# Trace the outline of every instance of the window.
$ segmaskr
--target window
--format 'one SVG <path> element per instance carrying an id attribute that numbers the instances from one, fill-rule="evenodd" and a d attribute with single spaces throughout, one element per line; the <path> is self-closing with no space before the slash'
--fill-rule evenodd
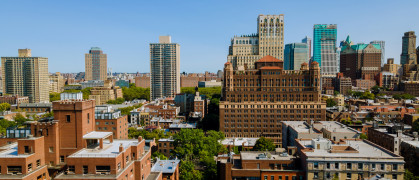
<path id="1" fill-rule="evenodd" d="M 396 171 L 397 169 L 397 164 L 393 164 L 393 171 Z"/>
<path id="2" fill-rule="evenodd" d="M 314 172 L 314 178 L 318 178 L 318 172 Z"/>
<path id="3" fill-rule="evenodd" d="M 347 163 L 347 169 L 352 169 L 352 164 L 351 163 Z"/>
<path id="4" fill-rule="evenodd" d="M 392 179 L 397 179 L 397 174 L 393 174 L 392 177 Z"/>
<path id="5" fill-rule="evenodd" d="M 64 163 L 64 156 L 60 156 L 60 162 L 63 163 Z"/>
<path id="6" fill-rule="evenodd" d="M 351 173 L 347 173 L 347 179 L 351 179 L 352 175 Z"/>
<path id="7" fill-rule="evenodd" d="M 268 180 L 268 176 L 264 176 L 264 180 Z"/>
<path id="8" fill-rule="evenodd" d="M 96 166 L 96 173 L 103 174 L 110 174 L 110 166 Z M 120 162 L 118 165 L 118 168 L 120 168 Z"/>
<path id="9" fill-rule="evenodd" d="M 327 169 L 330 169 L 330 163 L 327 163 L 326 166 Z"/>
<path id="10" fill-rule="evenodd" d="M 385 169 L 385 165 L 383 164 L 381 164 L 381 168 L 379 169 L 384 170 Z"/>
<path id="11" fill-rule="evenodd" d="M 28 171 L 32 171 L 32 163 L 31 163 L 29 164 L 28 165 Z"/>
<path id="12" fill-rule="evenodd" d="M 30 153 L 30 149 L 29 146 L 24 146 L 24 149 L 25 153 Z"/>
<path id="13" fill-rule="evenodd" d="M 22 174 L 22 167 L 20 166 L 7 166 L 7 174 Z"/>
<path id="14" fill-rule="evenodd" d="M 87 165 L 83 165 L 83 174 L 88 174 L 88 166 Z"/>
<path id="15" fill-rule="evenodd" d="M 318 162 L 314 162 L 313 165 L 315 169 L 318 169 L 318 164 L 319 166 Z"/>
<path id="16" fill-rule="evenodd" d="M 126 156 L 126 162 L 130 161 L 129 160 L 129 156 Z"/>
<path id="17" fill-rule="evenodd" d="M 292 180 L 296 180 L 296 176 L 292 176 Z"/>
<path id="18" fill-rule="evenodd" d="M 121 163 L 118 163 L 118 170 L 122 169 L 121 168 Z"/>
<path id="19" fill-rule="evenodd" d="M 36 162 L 37 166 L 38 167 L 39 167 L 41 163 L 39 158 Z"/>
<path id="20" fill-rule="evenodd" d="M 96 125 L 99 125 L 100 123 L 101 122 L 96 122 Z"/>
<path id="21" fill-rule="evenodd" d="M 335 163 L 335 169 L 339 169 L 339 163 Z"/>
<path id="22" fill-rule="evenodd" d="M 49 147 L 49 152 L 52 153 L 54 152 L 54 148 L 53 147 Z"/>
<path id="23" fill-rule="evenodd" d="M 75 172 L 75 166 L 68 166 L 68 173 L 70 173 L 74 174 Z"/>
<path id="24" fill-rule="evenodd" d="M 375 170 L 376 166 L 376 164 L 371 164 L 372 170 Z"/>
<path id="25" fill-rule="evenodd" d="M 362 170 L 363 168 L 363 164 L 362 163 L 358 163 L 358 169 Z"/>
<path id="26" fill-rule="evenodd" d="M 282 180 L 282 176 L 278 176 L 278 180 Z"/>
<path id="27" fill-rule="evenodd" d="M 90 113 L 87 113 L 87 122 L 89 125 L 90 119 Z"/>
<path id="28" fill-rule="evenodd" d="M 71 116 L 70 115 L 66 115 L 66 121 L 67 123 L 71 122 Z"/>

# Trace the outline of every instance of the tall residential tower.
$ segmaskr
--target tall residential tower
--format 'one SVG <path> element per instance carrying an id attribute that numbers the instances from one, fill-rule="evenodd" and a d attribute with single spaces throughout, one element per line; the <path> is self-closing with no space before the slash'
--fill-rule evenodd
<path id="1" fill-rule="evenodd" d="M 28 96 L 31 103 L 45 102 L 49 102 L 49 83 L 48 62 L 48 58 L 42 57 L 31 57 L 31 49 L 19 49 L 18 52 L 19 53 L 18 57 L 1 57 L 1 64 L 3 84 L 3 93 L 22 96 Z"/>
<path id="2" fill-rule="evenodd" d="M 313 61 L 318 62 L 321 68 L 321 75 L 336 75 L 338 69 L 337 64 L 338 64 L 337 59 L 336 49 L 337 33 L 337 25 L 335 24 L 325 25 L 327 24 L 314 24 L 313 39 Z"/>
<path id="3" fill-rule="evenodd" d="M 240 68 L 244 68 L 245 65 L 250 69 L 254 69 L 254 63 L 258 60 L 267 55 L 270 55 L 274 57 L 282 60 L 284 56 L 284 14 L 278 15 L 258 15 L 257 21 L 258 33 L 256 34 L 237 36 L 233 37 L 231 41 L 231 45 L 229 47 L 229 54 L 227 58 L 228 62 L 232 63 L 234 69 Z"/>
<path id="4" fill-rule="evenodd" d="M 103 81 L 107 79 L 107 55 L 102 53 L 104 52 L 98 47 L 93 47 L 89 50 L 89 54 L 85 54 L 85 80 L 89 81 L 90 80 L 103 80 Z"/>
<path id="5" fill-rule="evenodd" d="M 180 45 L 176 43 L 171 43 L 171 36 L 159 36 L 159 43 L 150 43 L 150 56 L 151 88 L 150 95 L 152 101 L 158 98 L 167 97 L 174 97 L 176 93 L 180 93 Z"/>

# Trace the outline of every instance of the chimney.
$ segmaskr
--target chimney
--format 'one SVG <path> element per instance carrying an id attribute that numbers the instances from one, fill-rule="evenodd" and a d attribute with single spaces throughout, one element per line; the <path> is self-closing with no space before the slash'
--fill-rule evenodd
<path id="1" fill-rule="evenodd" d="M 119 147 L 119 152 L 122 152 L 124 148 L 123 147 L 122 142 Z"/>
<path id="2" fill-rule="evenodd" d="M 99 148 L 102 149 L 103 149 L 103 139 L 100 139 L 99 142 Z"/>
<path id="3" fill-rule="evenodd" d="M 138 138 L 138 142 L 141 142 L 143 138 L 141 137 L 143 136 L 139 136 Z"/>

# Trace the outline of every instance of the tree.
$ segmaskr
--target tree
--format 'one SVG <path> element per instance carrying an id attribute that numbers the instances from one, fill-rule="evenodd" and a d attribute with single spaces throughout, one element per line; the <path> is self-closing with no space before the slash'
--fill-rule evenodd
<path id="1" fill-rule="evenodd" d="M 131 83 L 130 84 L 129 88 L 125 87 L 122 88 L 123 96 L 126 101 L 131 101 L 135 99 L 144 99 L 149 100 L 150 98 L 150 88 L 135 87 L 135 84 Z"/>
<path id="2" fill-rule="evenodd" d="M 81 90 L 71 89 L 65 90 L 62 92 L 71 93 L 75 93 L 82 92 L 83 94 L 83 99 L 89 99 L 90 94 L 91 96 L 91 91 L 92 87 L 89 87 L 85 88 Z"/>
<path id="3" fill-rule="evenodd" d="M 256 143 L 253 148 L 254 151 L 273 151 L 275 150 L 275 146 L 272 141 L 271 139 L 268 139 L 264 137 L 260 137 L 256 142 Z"/>
<path id="4" fill-rule="evenodd" d="M 337 104 L 333 99 L 329 98 L 326 100 L 326 106 L 328 107 L 332 107 L 337 105 Z"/>
<path id="5" fill-rule="evenodd" d="M 405 171 L 404 179 L 407 180 L 419 180 L 419 176 L 416 176 L 411 172 L 407 169 Z"/>
<path id="6" fill-rule="evenodd" d="M 336 96 L 340 94 L 338 90 L 337 92 L 335 89 L 334 94 L 334 96 Z"/>
<path id="7" fill-rule="evenodd" d="M 360 96 L 360 99 L 369 99 L 374 100 L 375 99 L 375 95 L 373 93 L 366 91 Z"/>
<path id="8" fill-rule="evenodd" d="M 194 169 L 195 166 L 193 162 L 189 161 L 184 161 L 182 160 L 180 164 L 180 174 L 179 178 L 183 180 L 198 180 L 202 179 L 202 175 L 199 171 Z"/>
<path id="9" fill-rule="evenodd" d="M 6 132 L 7 128 L 12 127 L 17 125 L 17 123 L 13 121 L 11 121 L 4 119 L 0 119 L 0 135 L 2 136 L 6 134 Z"/>
<path id="10" fill-rule="evenodd" d="M 405 93 L 403 94 L 397 94 L 393 95 L 393 98 L 396 99 L 400 100 L 403 99 L 412 99 L 416 98 L 412 95 Z"/>
<path id="11" fill-rule="evenodd" d="M 360 135 L 360 139 L 367 139 L 368 138 L 366 134 L 362 133 Z"/>
<path id="12" fill-rule="evenodd" d="M 0 110 L 1 112 L 5 111 L 10 110 L 11 105 L 8 103 L 1 103 L 0 106 Z"/>
<path id="13" fill-rule="evenodd" d="M 140 104 L 132 106 L 121 108 L 118 109 L 121 110 L 121 115 L 130 115 L 130 112 L 133 110 L 142 106 L 142 104 Z"/>
<path id="14" fill-rule="evenodd" d="M 167 160 L 168 158 L 163 154 L 157 151 L 153 153 L 152 156 L 152 158 L 155 162 L 157 159 L 158 158 L 161 160 Z"/>
<path id="15" fill-rule="evenodd" d="M 49 95 L 50 101 L 51 102 L 60 100 L 60 93 L 55 92 L 51 92 Z"/>
<path id="16" fill-rule="evenodd" d="M 412 131 L 417 132 L 419 132 L 419 120 L 417 120 L 413 122 L 412 127 Z"/>
<path id="17" fill-rule="evenodd" d="M 19 126 L 23 125 L 26 121 L 30 121 L 30 119 L 28 119 L 21 114 L 19 112 L 14 118 L 14 120 L 18 126 Z"/>
<path id="18" fill-rule="evenodd" d="M 125 102 L 125 99 L 123 98 L 118 98 L 114 100 L 111 100 L 107 101 L 107 104 L 121 104 Z"/>

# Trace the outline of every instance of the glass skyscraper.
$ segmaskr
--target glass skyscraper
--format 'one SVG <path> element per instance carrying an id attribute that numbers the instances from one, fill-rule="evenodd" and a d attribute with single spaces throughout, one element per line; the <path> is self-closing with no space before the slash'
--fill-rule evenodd
<path id="1" fill-rule="evenodd" d="M 321 68 L 321 75 L 334 75 L 338 72 L 337 61 L 336 47 L 337 35 L 337 24 L 331 24 L 329 25 L 325 24 L 314 24 L 313 39 L 313 61 L 318 62 Z"/>
<path id="2" fill-rule="evenodd" d="M 286 44 L 285 46 L 284 55 L 285 53 L 284 60 L 284 69 L 287 70 L 300 70 L 301 64 L 305 62 L 308 63 L 309 59 L 308 56 L 309 52 L 308 45 L 307 43 L 292 43 L 290 44 Z"/>

